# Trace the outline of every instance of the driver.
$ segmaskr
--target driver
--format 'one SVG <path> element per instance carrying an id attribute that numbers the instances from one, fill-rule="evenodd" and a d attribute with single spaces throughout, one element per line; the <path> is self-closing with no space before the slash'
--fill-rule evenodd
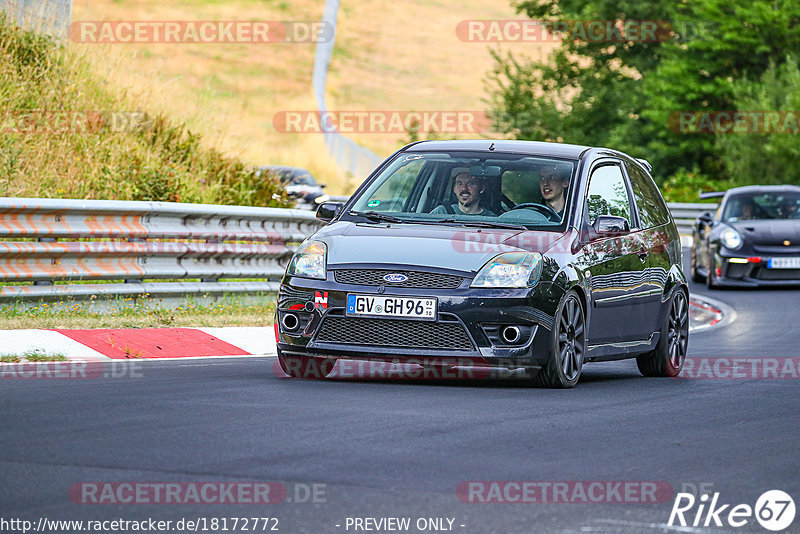
<path id="1" fill-rule="evenodd" d="M 800 218 L 800 214 L 798 208 L 798 199 L 786 198 L 783 201 L 781 208 L 781 217 L 785 219 L 795 219 Z"/>
<path id="2" fill-rule="evenodd" d="M 486 187 L 485 180 L 481 177 L 472 176 L 468 171 L 459 169 L 454 180 L 453 190 L 458 202 L 450 205 L 442 205 L 438 206 L 429 213 L 434 214 L 458 214 L 488 216 L 497 216 L 494 212 L 483 207 L 482 202 L 483 195 Z"/>
<path id="3" fill-rule="evenodd" d="M 746 197 L 741 197 L 738 202 L 738 220 L 751 220 L 755 218 L 754 213 L 754 202 L 752 198 Z"/>
<path id="4" fill-rule="evenodd" d="M 570 181 L 568 176 L 564 176 L 558 166 L 554 165 L 549 165 L 540 169 L 540 191 L 545 204 L 555 212 L 563 219 L 565 204 L 565 190 L 569 185 Z"/>

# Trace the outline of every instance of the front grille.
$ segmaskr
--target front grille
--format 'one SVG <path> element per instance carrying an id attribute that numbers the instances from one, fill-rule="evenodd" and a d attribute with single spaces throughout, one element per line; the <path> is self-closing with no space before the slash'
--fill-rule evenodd
<path id="1" fill-rule="evenodd" d="M 361 318 L 334 316 L 328 315 L 323 321 L 315 340 L 321 342 L 410 348 L 460 350 L 474 350 L 473 345 L 463 326 L 457 322 L 442 322 L 414 321 L 372 318 Z"/>
<path id="2" fill-rule="evenodd" d="M 781 281 L 800 280 L 800 269 L 774 269 L 762 268 L 756 275 L 756 279 L 767 280 L 777 280 Z"/>
<path id="3" fill-rule="evenodd" d="M 344 284 L 354 285 L 400 287 L 407 288 L 455 289 L 460 286 L 464 278 L 454 275 L 420 271 L 378 270 L 358 269 L 340 269 L 333 271 L 336 282 Z M 405 281 L 400 283 L 387 283 L 383 278 L 386 274 L 402 274 L 409 278 Z"/>
<path id="4" fill-rule="evenodd" d="M 754 251 L 761 254 L 770 255 L 800 254 L 800 246 L 785 246 L 781 244 L 776 244 L 774 245 L 753 245 Z"/>

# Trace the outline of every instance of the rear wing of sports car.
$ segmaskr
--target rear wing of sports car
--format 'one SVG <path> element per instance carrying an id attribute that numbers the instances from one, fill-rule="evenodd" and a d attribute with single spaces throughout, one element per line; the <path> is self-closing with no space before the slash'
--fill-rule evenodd
<path id="1" fill-rule="evenodd" d="M 719 198 L 723 197 L 726 193 L 727 192 L 701 192 L 703 191 L 699 192 L 699 198 L 702 199 L 715 198 Z"/>

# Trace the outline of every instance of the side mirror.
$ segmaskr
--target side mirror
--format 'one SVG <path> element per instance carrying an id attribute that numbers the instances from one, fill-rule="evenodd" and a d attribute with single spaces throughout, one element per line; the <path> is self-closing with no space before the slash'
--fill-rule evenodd
<path id="1" fill-rule="evenodd" d="M 339 202 L 324 202 L 320 204 L 316 212 L 316 218 L 325 222 L 329 222 L 333 220 L 339 213 L 343 206 L 343 203 Z"/>
<path id="2" fill-rule="evenodd" d="M 325 184 L 318 184 L 320 188 L 325 188 L 328 186 Z"/>
<path id="3" fill-rule="evenodd" d="M 703 223 L 706 224 L 711 224 L 713 221 L 713 215 L 709 212 L 704 212 L 699 216 L 698 220 Z"/>
<path id="4" fill-rule="evenodd" d="M 609 215 L 599 215 L 593 224 L 593 228 L 599 237 L 624 235 L 630 233 L 630 227 L 626 218 Z"/>

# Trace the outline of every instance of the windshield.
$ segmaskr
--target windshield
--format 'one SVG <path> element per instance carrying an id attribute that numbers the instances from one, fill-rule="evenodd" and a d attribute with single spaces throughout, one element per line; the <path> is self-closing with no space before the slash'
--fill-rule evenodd
<path id="1" fill-rule="evenodd" d="M 300 185 L 304 185 L 313 186 L 317 185 L 316 182 L 310 173 L 304 172 L 295 172 L 293 175 L 285 176 L 283 181 L 287 182 L 291 184 Z"/>
<path id="2" fill-rule="evenodd" d="M 792 191 L 778 191 L 769 193 L 747 194 L 741 194 L 730 197 L 726 202 L 722 220 L 726 222 L 734 222 L 744 220 L 800 219 L 800 193 Z"/>
<path id="3" fill-rule="evenodd" d="M 576 161 L 536 156 L 523 156 L 515 154 L 497 154 L 454 152 L 450 153 L 405 153 L 398 155 L 358 198 L 352 208 L 353 212 L 373 212 L 390 215 L 405 222 L 475 223 L 479 222 L 533 227 L 556 230 L 562 227 L 569 203 L 568 194 L 576 166 Z"/>

